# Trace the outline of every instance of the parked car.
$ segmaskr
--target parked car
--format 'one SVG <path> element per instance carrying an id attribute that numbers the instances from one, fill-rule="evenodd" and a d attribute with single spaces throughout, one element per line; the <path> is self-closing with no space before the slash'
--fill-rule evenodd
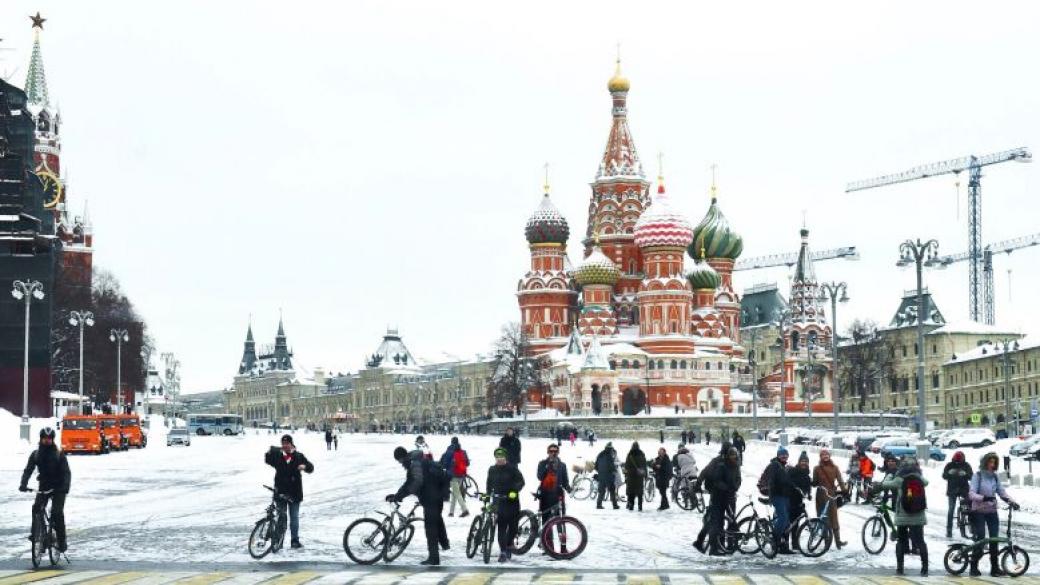
<path id="1" fill-rule="evenodd" d="M 171 446 L 175 444 L 179 444 L 187 446 L 191 446 L 191 436 L 188 432 L 188 428 L 171 428 L 167 436 L 167 446 Z"/>
<path id="2" fill-rule="evenodd" d="M 873 442 L 870 447 L 870 451 L 874 453 L 883 453 L 894 447 L 909 447 L 916 443 L 907 437 L 888 437 L 878 439 Z"/>
<path id="3" fill-rule="evenodd" d="M 1030 449 L 1034 446 L 1040 444 L 1040 435 L 1033 435 L 1011 446 L 1009 450 L 1010 455 L 1017 456 L 1023 456 L 1029 453 Z"/>
<path id="4" fill-rule="evenodd" d="M 943 443 L 941 446 L 945 448 L 957 449 L 963 446 L 980 447 L 986 447 L 996 443 L 996 437 L 993 431 L 987 428 L 972 428 L 959 430 L 942 438 Z"/>
<path id="5" fill-rule="evenodd" d="M 855 450 L 867 450 L 878 438 L 875 434 L 872 433 L 868 434 L 860 434 L 856 436 L 853 446 Z"/>
<path id="6" fill-rule="evenodd" d="M 896 440 L 882 448 L 881 454 L 886 457 L 890 455 L 899 458 L 906 456 L 916 457 L 916 444 L 911 444 L 903 445 L 901 440 Z M 932 445 L 929 448 L 929 458 L 936 461 L 945 461 L 946 455 L 938 446 Z"/>

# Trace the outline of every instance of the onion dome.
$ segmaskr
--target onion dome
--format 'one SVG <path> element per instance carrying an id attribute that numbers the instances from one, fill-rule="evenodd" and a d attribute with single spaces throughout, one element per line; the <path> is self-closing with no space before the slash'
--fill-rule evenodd
<path id="1" fill-rule="evenodd" d="M 548 193 L 546 193 L 540 205 L 530 217 L 525 228 L 525 234 L 527 241 L 531 244 L 542 244 L 547 243 L 566 244 L 569 236 L 569 227 L 565 219 L 551 201 Z"/>
<path id="2" fill-rule="evenodd" d="M 656 247 L 671 247 L 686 248 L 693 240 L 693 231 L 688 221 L 671 207 L 670 201 L 659 176 L 659 183 L 658 192 L 651 205 L 641 214 L 634 227 L 634 241 L 639 248 Z"/>
<path id="3" fill-rule="evenodd" d="M 694 267 L 687 272 L 686 277 L 694 290 L 716 290 L 721 284 L 722 280 L 717 271 L 706 262 L 702 260 L 695 263 Z"/>
<path id="4" fill-rule="evenodd" d="M 616 63 L 616 68 L 615 73 L 608 82 L 608 89 L 611 93 L 618 92 L 627 92 L 630 88 L 630 81 L 621 74 L 620 61 L 620 56 L 618 56 Z"/>
<path id="5" fill-rule="evenodd" d="M 710 207 L 704 218 L 694 229 L 693 243 L 687 248 L 690 256 L 696 260 L 702 260 L 711 258 L 738 259 L 743 249 L 743 241 L 740 235 L 733 231 L 718 205 L 713 186 L 712 191 L 713 195 Z"/>
<path id="6" fill-rule="evenodd" d="M 589 256 L 582 261 L 574 271 L 574 278 L 581 286 L 594 285 L 615 285 L 620 278 L 620 272 L 612 260 L 605 256 L 597 242 Z"/>

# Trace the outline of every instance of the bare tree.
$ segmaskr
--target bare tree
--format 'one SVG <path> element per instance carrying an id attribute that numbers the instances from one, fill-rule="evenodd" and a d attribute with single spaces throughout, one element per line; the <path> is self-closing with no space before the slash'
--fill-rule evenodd
<path id="1" fill-rule="evenodd" d="M 516 322 L 510 322 L 503 326 L 500 336 L 493 346 L 496 357 L 488 383 L 488 402 L 493 411 L 507 410 L 515 412 L 526 405 L 525 393 L 533 389 L 544 389 L 550 364 L 548 359 L 533 355 L 528 336 Z"/>
<path id="2" fill-rule="evenodd" d="M 849 326 L 846 336 L 852 342 L 839 346 L 840 372 L 838 379 L 838 389 L 841 396 L 858 396 L 859 412 L 863 411 L 868 395 L 876 393 L 882 380 L 891 378 L 894 374 L 894 353 L 892 343 L 879 332 L 877 323 L 870 320 L 856 320 Z"/>

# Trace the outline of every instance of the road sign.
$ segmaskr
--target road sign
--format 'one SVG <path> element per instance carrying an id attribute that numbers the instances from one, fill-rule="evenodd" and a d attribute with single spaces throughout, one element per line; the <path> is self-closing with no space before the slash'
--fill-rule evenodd
<path id="1" fill-rule="evenodd" d="M 970 415 L 970 419 L 972 424 L 981 424 L 981 420 L 982 418 L 981 414 L 980 414 L 975 413 Z"/>
<path id="2" fill-rule="evenodd" d="M 1032 410 L 1031 411 L 1031 418 L 1037 418 L 1039 415 L 1040 417 L 1040 410 L 1034 409 Z"/>

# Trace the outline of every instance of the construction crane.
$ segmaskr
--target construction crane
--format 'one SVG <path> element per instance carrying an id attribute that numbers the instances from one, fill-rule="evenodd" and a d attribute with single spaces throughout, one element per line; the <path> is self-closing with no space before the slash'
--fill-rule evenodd
<path id="1" fill-rule="evenodd" d="M 798 261 L 799 251 L 789 253 L 777 254 L 741 259 L 735 263 L 733 271 L 742 271 L 781 266 L 793 267 Z M 836 259 L 858 260 L 860 256 L 855 246 L 849 246 L 815 252 L 811 252 L 810 256 L 813 261 Z"/>
<path id="2" fill-rule="evenodd" d="M 1014 251 L 1025 248 L 1040 245 L 1040 233 L 993 243 L 985 246 L 982 253 L 983 261 L 982 279 L 983 283 L 983 313 L 984 323 L 990 325 L 995 324 L 995 306 L 993 260 L 993 256 L 997 254 L 1009 254 Z M 941 256 L 937 259 L 944 266 L 968 260 L 972 257 L 968 251 L 956 254 Z"/>
<path id="3" fill-rule="evenodd" d="M 903 172 L 849 183 L 846 188 L 846 193 L 948 174 L 959 175 L 961 171 L 969 170 L 969 222 L 968 226 L 969 296 L 970 319 L 977 322 L 984 318 L 982 306 L 984 294 L 980 273 L 983 268 L 984 257 L 981 241 L 981 185 L 982 167 L 998 164 L 1010 161 L 1031 162 L 1032 156 L 1026 147 L 1013 149 L 981 156 L 970 156 L 919 166 Z"/>

